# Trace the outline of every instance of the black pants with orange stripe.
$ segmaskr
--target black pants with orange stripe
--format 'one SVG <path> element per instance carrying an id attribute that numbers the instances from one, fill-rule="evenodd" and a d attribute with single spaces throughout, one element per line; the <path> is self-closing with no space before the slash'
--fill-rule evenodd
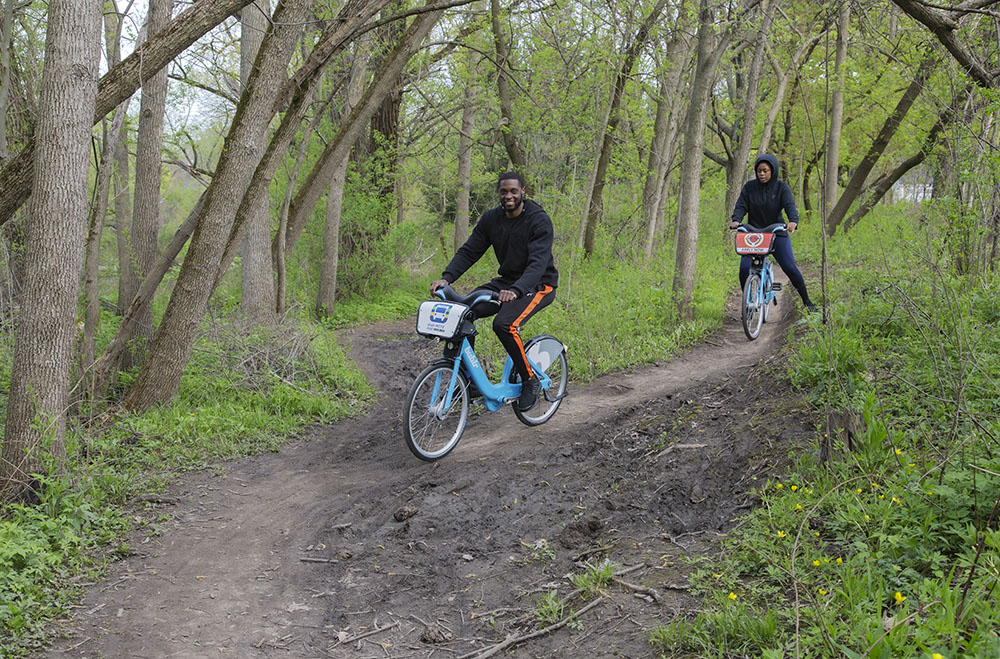
<path id="1" fill-rule="evenodd" d="M 539 284 L 537 290 L 510 302 L 502 304 L 492 323 L 492 328 L 507 352 L 511 357 L 516 371 L 523 382 L 534 375 L 528 363 L 520 333 L 521 327 L 537 312 L 550 304 L 555 299 L 555 288 L 549 285 Z M 486 290 L 498 292 L 504 288 L 493 282 L 477 287 L 477 290 Z"/>

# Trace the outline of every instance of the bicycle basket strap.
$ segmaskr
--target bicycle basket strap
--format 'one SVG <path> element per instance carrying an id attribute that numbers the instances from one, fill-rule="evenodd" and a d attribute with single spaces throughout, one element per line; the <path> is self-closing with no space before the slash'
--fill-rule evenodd
<path id="1" fill-rule="evenodd" d="M 774 235 L 773 233 L 759 233 L 741 232 L 735 234 L 735 249 L 737 254 L 744 255 L 768 254 L 771 252 Z"/>
<path id="2" fill-rule="evenodd" d="M 454 338 L 469 307 L 463 304 L 454 302 L 429 300 L 421 303 L 419 307 L 416 326 L 416 332 L 420 335 L 430 337 L 437 337 L 447 339 Z"/>

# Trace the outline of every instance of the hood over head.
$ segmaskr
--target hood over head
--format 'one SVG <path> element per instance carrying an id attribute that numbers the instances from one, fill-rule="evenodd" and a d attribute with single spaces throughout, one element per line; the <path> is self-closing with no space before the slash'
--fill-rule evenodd
<path id="1" fill-rule="evenodd" d="M 758 164 L 762 162 L 767 162 L 770 166 L 772 170 L 772 174 L 769 183 L 779 179 L 779 164 L 775 155 L 767 153 L 769 154 L 762 154 L 757 157 L 754 163 L 754 172 Z"/>

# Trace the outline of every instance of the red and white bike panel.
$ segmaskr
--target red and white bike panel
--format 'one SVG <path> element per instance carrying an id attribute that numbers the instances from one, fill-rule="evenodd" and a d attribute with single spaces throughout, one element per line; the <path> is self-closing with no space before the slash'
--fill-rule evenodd
<path id="1" fill-rule="evenodd" d="M 752 255 L 769 254 L 772 249 L 772 245 L 775 233 L 756 233 L 740 232 L 735 234 L 735 250 L 738 255 Z"/>

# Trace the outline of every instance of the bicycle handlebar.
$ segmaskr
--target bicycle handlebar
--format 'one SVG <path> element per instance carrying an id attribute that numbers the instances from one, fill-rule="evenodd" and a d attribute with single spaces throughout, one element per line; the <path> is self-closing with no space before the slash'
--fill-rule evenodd
<path id="1" fill-rule="evenodd" d="M 763 228 L 759 228 L 753 227 L 744 223 L 733 229 L 738 232 L 757 233 L 768 233 L 783 234 L 787 235 L 787 230 L 788 228 L 786 223 L 776 223 Z"/>
<path id="2" fill-rule="evenodd" d="M 436 294 L 444 300 L 463 303 L 471 307 L 481 302 L 498 301 L 498 293 L 494 291 L 474 291 L 466 296 L 462 296 L 455 291 L 450 285 L 444 285 L 437 289 Z"/>

